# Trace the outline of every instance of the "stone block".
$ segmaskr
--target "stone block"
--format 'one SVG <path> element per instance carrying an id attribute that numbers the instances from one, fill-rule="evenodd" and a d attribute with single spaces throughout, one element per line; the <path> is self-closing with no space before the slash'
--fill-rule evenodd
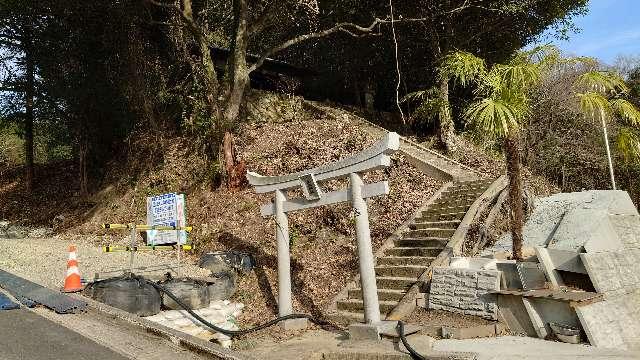
<path id="1" fill-rule="evenodd" d="M 599 302 L 583 306 L 577 307 L 576 312 L 589 341 L 592 346 L 636 351 L 640 350 L 640 310 L 640 290 L 632 293 L 622 295 Z"/>
<path id="2" fill-rule="evenodd" d="M 554 234 L 552 239 L 547 247 L 551 249 L 566 250 L 578 252 L 583 247 L 589 252 L 617 251 L 623 246 L 615 231 L 613 225 L 609 219 L 609 214 L 608 209 L 592 208 L 574 208 L 567 211 Z"/>
<path id="3" fill-rule="evenodd" d="M 497 318 L 496 296 L 488 296 L 489 292 L 499 290 L 499 271 L 452 268 L 438 268 L 439 277 L 433 278 L 431 283 L 432 289 L 428 303 L 429 309 L 439 309 L 493 319 Z M 492 303 L 494 306 L 487 306 L 487 302 Z"/>
<path id="4" fill-rule="evenodd" d="M 613 225 L 618 237 L 621 241 L 624 249 L 640 249 L 640 216 L 636 215 L 609 215 L 609 218 Z"/>
<path id="5" fill-rule="evenodd" d="M 468 339 L 475 338 L 492 337 L 496 335 L 496 326 L 492 324 L 465 328 L 460 328 L 442 327 L 442 337 L 448 339 Z"/>
<path id="6" fill-rule="evenodd" d="M 377 325 L 367 324 L 352 324 L 348 326 L 349 335 L 349 339 L 357 341 L 375 341 L 380 340 L 380 330 Z"/>
<path id="7" fill-rule="evenodd" d="M 580 255 L 582 261 L 585 267 L 593 285 L 597 292 L 605 294 L 605 297 L 618 295 L 631 292 L 640 288 L 640 256 L 640 249 L 629 249 L 624 252 L 614 253 L 589 253 Z"/>
<path id="8" fill-rule="evenodd" d="M 307 329 L 308 325 L 308 320 L 304 318 L 299 318 L 301 319 L 293 319 L 282 321 L 280 324 L 281 328 L 286 331 L 304 330 Z"/>

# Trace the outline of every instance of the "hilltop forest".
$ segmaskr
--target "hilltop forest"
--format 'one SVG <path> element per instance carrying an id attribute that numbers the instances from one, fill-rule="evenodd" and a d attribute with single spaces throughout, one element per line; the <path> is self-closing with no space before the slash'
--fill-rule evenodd
<path id="1" fill-rule="evenodd" d="M 501 146 L 470 134 L 466 106 L 478 96 L 479 83 L 442 74 L 453 54 L 470 54 L 482 60 L 485 67 L 511 62 L 517 52 L 551 37 L 565 38 L 577 30 L 572 20 L 587 11 L 587 0 L 420 0 L 416 1 L 254 0 L 154 0 L 108 1 L 0 0 L 0 111 L 0 164 L 5 174 L 15 175 L 26 197 L 59 178 L 47 176 L 51 168 L 64 168 L 75 196 L 82 200 L 99 191 L 107 176 L 107 169 L 137 155 L 138 169 L 153 170 L 157 154 L 132 154 L 132 142 L 179 136 L 189 138 L 188 145 L 203 162 L 197 179 L 216 187 L 232 179 L 235 164 L 223 147 L 225 137 L 232 140 L 246 121 L 246 100 L 254 88 L 362 109 L 370 120 L 430 142 L 436 149 L 453 154 L 466 151 L 455 144 L 461 136 L 475 140 L 491 156 L 501 157 Z M 564 190 L 609 187 L 607 161 L 598 127 L 589 125 L 575 103 L 566 97 L 567 90 L 585 71 L 618 71 L 626 83 L 621 94 L 632 103 L 639 101 L 640 75 L 637 59 L 623 59 L 615 70 L 593 61 L 587 65 L 558 67 L 526 90 L 531 104 L 524 117 L 522 162 L 533 172 L 546 177 Z M 640 170 L 634 158 L 614 151 L 613 158 L 620 185 L 638 200 L 640 185 L 633 180 Z M 442 108 L 443 101 L 449 110 L 444 118 L 430 107 Z M 633 147 L 637 138 L 633 132 L 627 139 Z M 619 130 L 614 123 L 611 130 L 614 136 Z"/>

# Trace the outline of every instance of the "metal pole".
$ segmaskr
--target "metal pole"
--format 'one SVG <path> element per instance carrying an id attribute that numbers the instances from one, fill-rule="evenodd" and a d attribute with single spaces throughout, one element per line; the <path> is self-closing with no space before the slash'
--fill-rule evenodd
<path id="1" fill-rule="evenodd" d="M 376 324 L 380 322 L 380 314 L 374 265 L 374 260 L 370 234 L 368 212 L 367 206 L 362 196 L 362 189 L 363 183 L 359 174 L 355 173 L 350 173 L 350 187 L 351 199 L 356 221 L 356 232 L 359 262 L 360 277 L 364 308 L 365 323 L 370 324 Z"/>
<path id="2" fill-rule="evenodd" d="M 610 174 L 612 185 L 613 190 L 617 190 L 616 187 L 614 172 L 612 161 L 612 157 L 611 156 L 607 130 L 606 125 L 605 117 L 601 116 L 602 121 L 603 131 L 606 149 L 607 155 Z"/>
<path id="3" fill-rule="evenodd" d="M 292 298 L 290 263 L 289 234 L 287 214 L 284 211 L 284 203 L 287 199 L 282 190 L 275 190 L 275 210 L 276 232 L 277 248 L 278 270 L 278 300 L 279 316 L 285 316 L 293 313 Z"/>
<path id="4" fill-rule="evenodd" d="M 133 274 L 134 266 L 134 257 L 135 253 L 134 249 L 136 245 L 136 227 L 134 223 L 131 229 L 131 242 L 130 263 L 130 272 L 131 276 Z"/>

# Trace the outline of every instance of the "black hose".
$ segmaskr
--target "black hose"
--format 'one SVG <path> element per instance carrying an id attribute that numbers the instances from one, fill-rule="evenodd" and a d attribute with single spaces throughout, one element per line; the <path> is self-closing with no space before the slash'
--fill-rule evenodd
<path id="1" fill-rule="evenodd" d="M 327 325 L 328 323 L 318 320 L 307 314 L 292 314 L 279 317 L 260 325 L 248 329 L 238 330 L 229 330 L 221 328 L 209 322 L 197 314 L 172 293 L 163 286 L 157 283 L 142 278 L 140 279 L 157 289 L 158 291 L 166 294 L 181 307 L 197 320 L 201 322 L 201 323 L 215 331 L 231 337 L 239 336 L 267 328 L 285 320 L 303 318 L 307 319 L 317 325 Z"/>
<path id="2" fill-rule="evenodd" d="M 404 331 L 404 324 L 402 321 L 398 321 L 397 328 L 398 333 L 402 342 L 404 346 L 409 352 L 413 360 L 426 360 L 426 358 L 421 355 L 414 350 L 408 342 L 405 336 Z"/>

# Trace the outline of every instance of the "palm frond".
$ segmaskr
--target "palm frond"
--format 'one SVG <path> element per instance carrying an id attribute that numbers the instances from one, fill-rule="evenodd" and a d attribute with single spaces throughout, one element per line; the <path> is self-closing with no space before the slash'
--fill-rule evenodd
<path id="1" fill-rule="evenodd" d="M 498 65 L 494 66 L 499 72 L 505 86 L 514 89 L 521 89 L 525 90 L 539 81 L 541 77 L 540 67 L 536 64 L 530 63 L 521 63 L 519 64 Z"/>
<path id="2" fill-rule="evenodd" d="M 611 107 L 614 113 L 622 119 L 628 124 L 636 127 L 640 126 L 640 111 L 636 108 L 634 104 L 624 99 L 616 99 L 611 101 Z"/>
<path id="3" fill-rule="evenodd" d="M 587 91 L 589 92 L 577 94 L 579 99 L 582 112 L 588 117 L 593 120 L 607 120 L 612 113 L 613 110 L 609 101 L 606 97 L 597 92 L 591 91 Z"/>
<path id="4" fill-rule="evenodd" d="M 529 63 L 538 64 L 542 66 L 552 65 L 561 61 L 562 57 L 560 49 L 556 46 L 549 44 L 537 46 L 529 50 L 519 51 L 510 62 L 510 64 L 515 65 L 525 63 Z"/>
<path id="5" fill-rule="evenodd" d="M 626 127 L 622 127 L 619 132 L 616 142 L 616 147 L 618 151 L 626 162 L 640 161 L 640 137 L 637 132 L 630 128 Z"/>
<path id="6" fill-rule="evenodd" d="M 434 87 L 424 90 L 412 92 L 404 96 L 400 101 L 404 103 L 405 102 L 418 101 L 425 100 L 438 97 L 439 95 L 439 90 Z"/>
<path id="7" fill-rule="evenodd" d="M 441 79 L 453 79 L 460 83 L 462 86 L 466 86 L 472 81 L 482 76 L 486 72 L 486 68 L 484 60 L 470 53 L 458 51 L 449 54 L 445 56 L 439 70 L 439 75 Z"/>
<path id="8" fill-rule="evenodd" d="M 484 98 L 474 103 L 466 110 L 465 115 L 471 126 L 475 128 L 490 137 L 503 138 L 507 136 L 509 132 L 518 129 L 518 117 L 519 119 L 518 109 L 514 108 L 511 104 L 505 102 L 500 99 L 488 98 Z"/>
<path id="9" fill-rule="evenodd" d="M 581 75 L 576 82 L 577 86 L 592 92 L 597 92 L 603 94 L 610 94 L 627 93 L 629 89 L 624 80 L 616 72 L 596 70 L 587 72 Z"/>

